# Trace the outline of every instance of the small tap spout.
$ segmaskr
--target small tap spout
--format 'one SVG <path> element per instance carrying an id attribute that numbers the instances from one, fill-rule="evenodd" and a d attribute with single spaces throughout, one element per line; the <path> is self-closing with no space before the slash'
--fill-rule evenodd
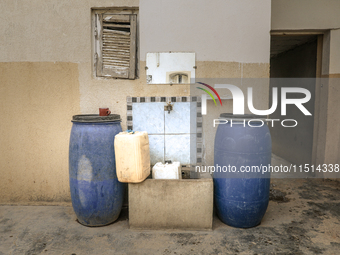
<path id="1" fill-rule="evenodd" d="M 170 101 L 165 107 L 164 105 L 164 110 L 169 112 L 167 113 L 170 114 L 170 110 L 171 112 L 173 110 L 173 106 Z"/>

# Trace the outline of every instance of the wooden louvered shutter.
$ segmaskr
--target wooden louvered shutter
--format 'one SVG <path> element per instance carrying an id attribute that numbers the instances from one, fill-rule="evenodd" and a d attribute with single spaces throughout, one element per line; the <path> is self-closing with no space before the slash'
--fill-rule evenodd
<path id="1" fill-rule="evenodd" d="M 96 36 L 95 40 L 96 44 L 96 51 L 97 55 L 96 70 L 97 76 L 104 77 L 124 78 L 135 79 L 136 67 L 136 15 L 132 14 L 131 15 L 121 14 L 96 14 Z"/>

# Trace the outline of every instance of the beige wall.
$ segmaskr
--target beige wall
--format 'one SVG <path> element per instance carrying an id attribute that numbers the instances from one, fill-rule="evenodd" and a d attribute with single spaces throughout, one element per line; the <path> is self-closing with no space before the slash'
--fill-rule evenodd
<path id="1" fill-rule="evenodd" d="M 78 67 L 76 63 L 58 62 L 1 62 L 0 67 L 1 84 L 0 89 L 0 100 L 1 104 L 0 111 L 1 120 L 0 131 L 0 170 L 1 174 L 0 185 L 0 202 L 12 203 L 16 202 L 43 201 L 69 201 L 68 164 L 68 144 L 71 126 L 70 116 L 79 112 L 79 94 Z"/>
<path id="2" fill-rule="evenodd" d="M 5 0 L 0 2 L 0 49 L 0 68 L 1 76 L 0 94 L 1 114 L 4 118 L 0 128 L 0 172 L 3 177 L 0 181 L 0 203 L 22 203 L 43 201 L 70 202 L 68 178 L 68 146 L 72 115 L 82 113 L 97 113 L 99 107 L 106 106 L 123 117 L 122 128 L 126 129 L 126 96 L 171 96 L 190 95 L 189 86 L 147 85 L 145 77 L 145 53 L 152 51 L 195 51 L 197 58 L 197 77 L 228 77 L 269 76 L 269 50 L 270 0 L 214 1 L 191 1 L 184 4 L 179 1 L 168 1 L 108 0 L 75 0 L 19 1 Z M 139 6 L 140 20 L 140 78 L 135 80 L 99 79 L 92 77 L 91 14 L 92 7 Z M 179 5 L 184 5 L 187 9 L 176 14 Z M 171 10 L 174 15 L 170 15 L 167 10 Z"/>
<path id="3" fill-rule="evenodd" d="M 272 0 L 271 18 L 271 29 L 273 30 L 312 29 L 329 29 L 340 28 L 340 17 L 339 13 L 340 7 L 340 1 L 336 0 Z"/>
<path id="4" fill-rule="evenodd" d="M 340 103 L 339 99 L 340 95 L 340 36 L 340 30 L 331 30 L 330 35 L 330 44 L 329 71 L 328 96 L 328 110 L 327 127 L 326 138 L 325 161 L 326 163 L 339 164 L 340 162 L 340 116 L 339 111 L 340 107 Z M 338 176 L 340 179 L 340 174 Z"/>
<path id="5" fill-rule="evenodd" d="M 91 7 L 98 7 L 123 6 L 138 6 L 139 0 L 55 0 L 40 1 L 42 0 L 32 0 L 28 1 L 18 0 L 14 1 L 8 0 L 2 0 L 0 4 L 1 19 L 0 26 L 0 48 L 5 49 L 0 52 L 0 62 L 25 61 L 39 62 L 42 61 L 49 61 L 72 62 L 77 63 L 88 62 L 91 57 Z"/>
<path id="6" fill-rule="evenodd" d="M 330 51 L 331 53 L 329 57 L 329 74 L 340 74 L 340 26 L 339 29 L 333 30 L 330 31 Z M 340 77 L 336 75 L 330 77 L 338 78 Z M 340 25 L 340 20 L 339 22 L 339 27 Z M 339 9 L 340 11 L 340 6 Z"/>
<path id="7" fill-rule="evenodd" d="M 270 36 L 269 32 L 270 28 L 270 20 L 271 4 L 270 0 L 216 0 L 212 1 L 202 0 L 178 0 L 164 1 L 144 0 L 140 2 L 141 15 L 140 13 L 141 25 L 141 59 L 144 60 L 147 52 L 158 51 L 196 51 L 198 61 L 216 61 L 250 63 L 269 63 L 269 58 Z"/>

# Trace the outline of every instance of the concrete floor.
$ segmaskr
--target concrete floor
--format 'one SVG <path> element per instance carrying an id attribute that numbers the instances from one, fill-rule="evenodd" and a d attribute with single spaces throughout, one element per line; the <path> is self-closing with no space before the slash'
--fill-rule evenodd
<path id="1" fill-rule="evenodd" d="M 138 231 L 129 229 L 127 215 L 127 208 L 123 210 L 121 215 L 117 222 L 106 227 L 89 228 L 81 225 L 77 222 L 71 206 L 0 206 L 0 254 L 144 254 L 340 254 L 340 182 L 335 180 L 305 179 L 272 179 L 271 201 L 262 223 L 257 227 L 249 229 L 236 229 L 223 224 L 215 217 L 212 231 Z"/>
<path id="2" fill-rule="evenodd" d="M 127 208 L 123 209 L 119 219 L 113 224 L 103 227 L 90 228 L 81 225 L 76 221 L 76 217 L 70 204 L 51 206 L 20 206 L 0 205 L 0 255 L 5 254 L 70 254 L 181 254 L 325 254 L 340 255 L 340 180 L 304 179 L 291 179 L 288 175 L 272 174 L 271 185 L 270 202 L 266 213 L 260 225 L 250 229 L 239 229 L 227 226 L 214 215 L 213 231 L 193 231 L 173 230 L 165 231 L 155 230 L 141 231 L 129 229 Z M 273 155 L 272 160 L 272 165 L 290 165 L 287 161 Z"/>

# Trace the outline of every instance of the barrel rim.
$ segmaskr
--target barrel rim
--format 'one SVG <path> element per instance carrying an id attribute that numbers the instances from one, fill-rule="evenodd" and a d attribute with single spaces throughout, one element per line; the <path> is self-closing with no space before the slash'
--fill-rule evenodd
<path id="1" fill-rule="evenodd" d="M 116 114 L 111 114 L 107 116 L 99 116 L 99 114 L 82 114 L 78 115 L 75 115 L 73 116 L 71 121 L 73 122 L 88 123 L 94 123 L 111 122 L 121 122 L 121 120 L 120 115 Z"/>

